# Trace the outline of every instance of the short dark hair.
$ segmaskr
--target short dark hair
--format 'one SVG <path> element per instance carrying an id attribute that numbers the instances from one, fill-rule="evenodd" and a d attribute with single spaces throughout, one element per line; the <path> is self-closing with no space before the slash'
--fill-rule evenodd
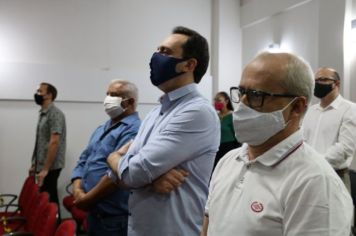
<path id="1" fill-rule="evenodd" d="M 226 92 L 222 91 L 220 92 L 218 92 L 216 96 L 220 96 L 225 97 L 223 98 L 227 101 L 227 105 L 226 106 L 228 110 L 232 111 L 234 110 L 231 100 L 229 96 Z"/>
<path id="2" fill-rule="evenodd" d="M 333 76 L 335 80 L 340 80 L 340 77 L 337 71 L 332 71 L 334 72 L 334 76 Z"/>
<path id="3" fill-rule="evenodd" d="M 209 48 L 207 40 L 197 32 L 188 28 L 182 26 L 178 26 L 173 29 L 172 34 L 180 34 L 188 36 L 187 41 L 182 45 L 183 51 L 183 58 L 195 58 L 197 61 L 197 65 L 194 71 L 194 79 L 195 83 L 199 83 L 206 72 L 208 67 L 209 61 Z"/>
<path id="4" fill-rule="evenodd" d="M 42 82 L 41 85 L 46 85 L 47 87 L 47 95 L 48 93 L 52 94 L 52 101 L 54 101 L 56 99 L 57 95 L 57 89 L 51 84 L 44 82 Z"/>

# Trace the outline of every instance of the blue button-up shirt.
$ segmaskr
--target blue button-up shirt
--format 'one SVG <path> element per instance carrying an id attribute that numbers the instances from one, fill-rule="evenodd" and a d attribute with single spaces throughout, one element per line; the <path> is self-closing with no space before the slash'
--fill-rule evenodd
<path id="1" fill-rule="evenodd" d="M 166 94 L 160 99 L 161 105 L 151 111 L 144 120 L 137 136 L 127 153 L 119 163 L 118 169 L 120 179 L 127 185 L 132 187 L 129 202 L 129 235 L 171 235 L 199 235 L 202 224 L 205 203 L 207 198 L 209 181 L 215 156 L 218 149 L 220 138 L 220 122 L 211 104 L 199 94 L 195 84 L 190 84 Z M 170 194 L 161 194 L 155 193 L 150 185 L 154 180 L 173 168 L 180 168 L 188 171 L 189 175 L 184 183 Z"/>
<path id="2" fill-rule="evenodd" d="M 111 127 L 112 123 L 110 120 L 97 128 L 91 137 L 87 148 L 83 151 L 77 164 L 72 173 L 72 179 L 81 178 L 81 185 L 85 192 L 90 191 L 100 180 L 106 173 L 109 168 L 106 161 L 109 154 L 118 149 L 136 136 L 141 122 L 137 113 L 136 112 L 121 120 L 116 126 Z M 117 190 L 117 191 L 100 201 L 92 210 L 94 212 L 103 214 L 118 215 L 127 215 L 127 210 L 128 192 L 120 189 Z"/>

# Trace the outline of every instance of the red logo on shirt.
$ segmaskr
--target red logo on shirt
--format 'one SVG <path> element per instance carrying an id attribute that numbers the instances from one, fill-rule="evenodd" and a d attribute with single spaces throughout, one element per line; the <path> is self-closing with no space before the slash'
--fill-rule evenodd
<path id="1" fill-rule="evenodd" d="M 257 212 L 257 213 L 262 212 L 264 208 L 262 203 L 256 201 L 252 203 L 251 206 L 252 211 Z"/>

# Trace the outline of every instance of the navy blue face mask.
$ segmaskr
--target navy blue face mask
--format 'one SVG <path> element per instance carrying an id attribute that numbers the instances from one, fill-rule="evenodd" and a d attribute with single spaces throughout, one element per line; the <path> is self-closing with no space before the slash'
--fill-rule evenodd
<path id="1" fill-rule="evenodd" d="M 180 75 L 186 72 L 176 72 L 176 65 L 181 62 L 186 60 L 188 59 L 181 59 L 163 55 L 159 53 L 155 52 L 151 57 L 150 66 L 151 71 L 150 76 L 151 81 L 153 85 L 158 86 L 163 83 Z"/>

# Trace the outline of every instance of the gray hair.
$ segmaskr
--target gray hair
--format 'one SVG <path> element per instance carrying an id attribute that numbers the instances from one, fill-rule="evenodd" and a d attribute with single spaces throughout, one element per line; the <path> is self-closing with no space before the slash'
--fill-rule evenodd
<path id="1" fill-rule="evenodd" d="M 286 79 L 281 83 L 286 87 L 289 94 L 292 94 L 306 97 L 308 106 L 310 103 L 313 95 L 315 83 L 314 82 L 314 77 L 313 72 L 310 65 L 307 61 L 300 57 L 292 54 L 288 54 L 288 61 L 285 68 L 286 74 Z"/>
<path id="2" fill-rule="evenodd" d="M 138 98 L 138 90 L 137 86 L 133 83 L 129 81 L 120 79 L 113 79 L 110 84 L 121 83 L 119 84 L 123 85 L 123 95 L 127 98 L 133 98 L 135 101 L 135 107 L 137 106 Z"/>
<path id="3" fill-rule="evenodd" d="M 282 67 L 285 74 L 281 76 L 285 79 L 280 81 L 282 87 L 286 89 L 288 93 L 293 95 L 306 97 L 308 105 L 310 103 L 313 95 L 314 87 L 314 77 L 313 72 L 308 62 L 302 58 L 296 55 L 289 53 L 277 53 L 263 52 L 258 54 L 257 58 L 267 58 L 274 59 L 274 56 L 278 57 L 283 56 L 286 61 Z"/>

